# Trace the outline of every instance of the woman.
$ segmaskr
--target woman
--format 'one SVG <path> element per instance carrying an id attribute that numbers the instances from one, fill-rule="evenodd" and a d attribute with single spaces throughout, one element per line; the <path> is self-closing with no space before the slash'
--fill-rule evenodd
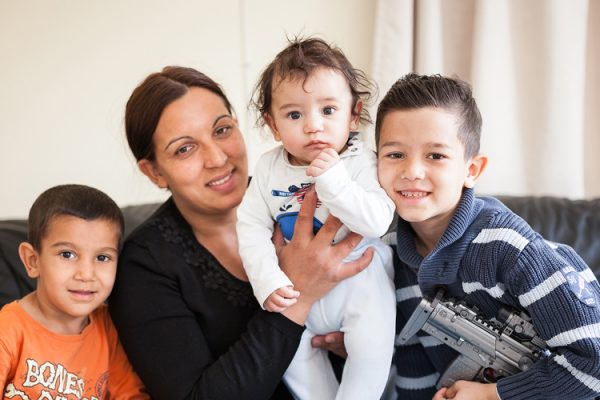
<path id="1" fill-rule="evenodd" d="M 298 346 L 304 322 L 313 303 L 343 279 L 359 272 L 370 262 L 372 250 L 355 262 L 343 265 L 342 260 L 361 239 L 358 235 L 351 235 L 342 243 L 332 247 L 331 242 L 340 224 L 336 219 L 329 219 L 316 236 L 312 236 L 312 220 L 316 199 L 313 193 L 307 195 L 296 229 L 303 230 L 286 246 L 279 232 L 275 238 L 282 267 L 302 294 L 297 303 L 282 313 L 269 313 L 260 309 L 253 296 L 239 257 L 235 227 L 237 206 L 241 201 L 248 181 L 246 149 L 230 104 L 218 84 L 200 72 L 183 67 L 168 67 L 147 77 L 133 92 L 127 104 L 125 119 L 127 140 L 141 170 L 156 186 L 169 190 L 173 196 L 152 216 L 129 236 L 120 255 L 117 279 L 109 302 L 111 313 L 123 345 L 133 365 L 154 398 L 172 400 L 185 398 L 240 399 L 292 398 L 280 381 Z"/>

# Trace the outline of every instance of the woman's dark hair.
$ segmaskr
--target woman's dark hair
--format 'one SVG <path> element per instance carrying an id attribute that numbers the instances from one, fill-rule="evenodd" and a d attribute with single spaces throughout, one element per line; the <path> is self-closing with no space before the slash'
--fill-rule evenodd
<path id="1" fill-rule="evenodd" d="M 260 127 L 265 125 L 264 115 L 270 112 L 272 101 L 273 85 L 288 78 L 306 80 L 313 71 L 318 68 L 326 68 L 340 72 L 348 82 L 353 100 L 352 107 L 352 114 L 356 115 L 356 104 L 360 98 L 367 104 L 373 96 L 372 91 L 376 90 L 363 71 L 355 69 L 340 49 L 317 38 L 296 38 L 291 40 L 288 46 L 278 54 L 262 73 L 254 90 L 252 104 L 258 112 L 258 118 L 257 122 Z M 363 107 L 360 114 L 360 121 L 364 123 L 372 122 L 367 107 Z"/>
<path id="2" fill-rule="evenodd" d="M 195 87 L 206 89 L 221 97 L 229 113 L 232 113 L 232 107 L 220 85 L 204 74 L 192 68 L 176 66 L 167 66 L 162 71 L 151 74 L 140 84 L 133 91 L 126 105 L 125 118 L 125 129 L 129 146 L 137 161 L 144 159 L 153 161 L 155 157 L 153 137 L 162 113 L 167 106 L 187 93 L 190 88 Z"/>
<path id="3" fill-rule="evenodd" d="M 107 195 L 100 190 L 84 185 L 69 184 L 52 187 L 40 194 L 31 207 L 28 219 L 28 241 L 36 250 L 41 251 L 41 243 L 47 233 L 53 218 L 61 216 L 74 216 L 88 221 L 97 220 L 106 220 L 114 223 L 119 228 L 118 235 L 119 245 L 124 231 L 124 219 L 121 211 L 117 204 Z"/>
<path id="4" fill-rule="evenodd" d="M 376 118 L 375 131 L 375 139 L 378 146 L 381 126 L 386 115 L 392 111 L 432 107 L 444 109 L 455 114 L 459 121 L 458 138 L 465 147 L 465 160 L 479 154 L 482 122 L 480 112 L 472 93 L 471 86 L 466 82 L 458 78 L 452 78 L 439 75 L 420 75 L 411 72 L 395 82 L 379 104 Z"/>

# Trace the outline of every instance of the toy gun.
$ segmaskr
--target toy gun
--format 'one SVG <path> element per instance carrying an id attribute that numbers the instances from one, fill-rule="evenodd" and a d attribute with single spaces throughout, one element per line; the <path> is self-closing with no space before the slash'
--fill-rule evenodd
<path id="1" fill-rule="evenodd" d="M 444 292 L 440 289 L 432 303 L 425 299 L 421 301 L 400 333 L 397 343 L 404 344 L 421 329 L 460 353 L 438 380 L 436 388 L 448 387 L 458 380 L 465 380 L 492 383 L 503 377 L 526 370 L 539 359 L 550 355 L 547 345 L 536 333 L 530 318 L 525 312 L 518 313 L 505 308 L 500 309 L 497 318 L 493 320 L 484 319 L 476 307 L 469 307 L 462 303 L 443 299 Z"/>

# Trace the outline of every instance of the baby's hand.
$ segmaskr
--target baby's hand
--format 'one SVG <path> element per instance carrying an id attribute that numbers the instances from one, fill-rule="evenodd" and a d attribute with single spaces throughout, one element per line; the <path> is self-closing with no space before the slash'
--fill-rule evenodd
<path id="1" fill-rule="evenodd" d="M 309 176 L 316 177 L 322 174 L 338 162 L 340 158 L 338 153 L 334 149 L 330 148 L 326 148 L 319 153 L 316 158 L 312 161 L 307 169 L 306 174 Z"/>
<path id="2" fill-rule="evenodd" d="M 448 388 L 442 388 L 435 393 L 433 400 L 455 399 L 456 400 L 497 400 L 499 399 L 496 388 L 496 384 L 487 384 L 458 380 L 453 385 Z"/>
<path id="3" fill-rule="evenodd" d="M 300 292 L 295 290 L 290 286 L 286 286 L 278 289 L 272 293 L 268 296 L 264 303 L 264 309 L 271 312 L 281 312 L 297 302 Z"/>

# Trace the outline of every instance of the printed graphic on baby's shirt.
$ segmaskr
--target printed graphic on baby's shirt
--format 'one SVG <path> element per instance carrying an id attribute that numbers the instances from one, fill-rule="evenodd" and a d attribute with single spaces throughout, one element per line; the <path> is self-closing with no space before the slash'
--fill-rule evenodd
<path id="1" fill-rule="evenodd" d="M 307 192 L 314 184 L 309 183 L 302 183 L 299 185 L 291 185 L 285 190 L 271 189 L 271 195 L 275 197 L 280 197 L 285 199 L 279 208 L 280 214 L 277 214 L 276 221 L 280 227 L 285 239 L 289 241 L 292 237 L 300 206 L 302 203 Z M 323 224 L 319 219 L 313 217 L 313 232 L 315 233 L 320 229 Z M 317 199 L 317 208 L 321 207 L 321 202 Z"/>

